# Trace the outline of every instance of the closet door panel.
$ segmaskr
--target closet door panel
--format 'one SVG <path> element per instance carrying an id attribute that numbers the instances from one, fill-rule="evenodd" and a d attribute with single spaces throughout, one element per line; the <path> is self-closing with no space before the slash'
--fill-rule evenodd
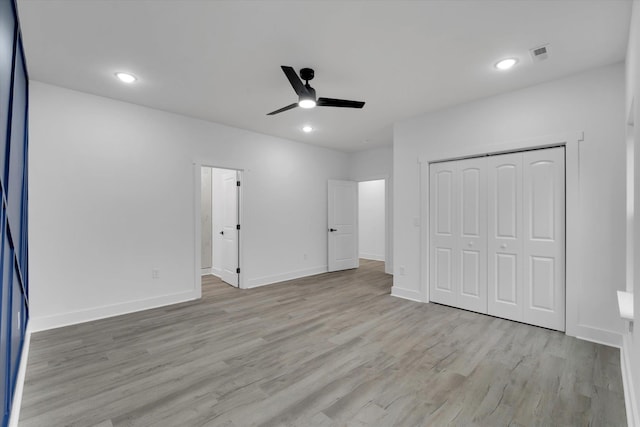
<path id="1" fill-rule="evenodd" d="M 564 147 L 554 148 L 523 153 L 524 205 L 524 254 L 525 258 L 524 269 L 524 322 L 553 329 L 564 331 L 565 327 L 565 242 L 565 202 Z"/>
<path id="2" fill-rule="evenodd" d="M 488 314 L 518 321 L 523 321 L 523 298 L 522 277 L 523 273 L 522 202 L 522 152 L 488 157 L 488 187 L 487 196 L 488 204 L 487 208 L 488 218 Z"/>
<path id="3" fill-rule="evenodd" d="M 459 249 L 456 255 L 458 261 L 453 264 L 458 267 L 460 283 L 458 299 L 458 307 L 482 313 L 487 313 L 487 261 L 486 190 L 486 157 L 462 160 L 458 162 L 458 173 L 460 188 L 457 192 L 459 199 L 458 207 L 459 211 L 458 217 L 460 221 L 459 226 L 460 232 L 459 239 Z"/>
<path id="4" fill-rule="evenodd" d="M 459 229 L 457 189 L 459 185 L 457 174 L 458 169 L 456 162 L 444 162 L 430 165 L 430 220 L 430 287 L 430 301 L 456 306 L 459 289 L 459 263 L 457 255 L 459 248 Z"/>

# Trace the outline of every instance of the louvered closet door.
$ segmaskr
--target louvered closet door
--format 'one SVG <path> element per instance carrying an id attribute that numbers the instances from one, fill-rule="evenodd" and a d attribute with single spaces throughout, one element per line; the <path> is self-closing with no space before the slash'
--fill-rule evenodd
<path id="1" fill-rule="evenodd" d="M 430 227 L 431 233 L 430 268 L 430 300 L 483 313 L 487 312 L 486 271 L 486 158 L 476 158 L 465 160 L 432 164 L 430 168 Z"/>
<path id="2" fill-rule="evenodd" d="M 517 321 L 523 321 L 523 241 L 522 230 L 523 226 L 522 203 L 522 153 L 515 153 L 502 155 L 490 156 L 488 160 L 488 314 Z"/>
<path id="3" fill-rule="evenodd" d="M 523 153 L 523 178 L 524 198 L 523 202 L 524 232 L 524 322 L 548 328 L 564 331 L 565 326 L 565 151 L 563 147 L 533 151 Z"/>

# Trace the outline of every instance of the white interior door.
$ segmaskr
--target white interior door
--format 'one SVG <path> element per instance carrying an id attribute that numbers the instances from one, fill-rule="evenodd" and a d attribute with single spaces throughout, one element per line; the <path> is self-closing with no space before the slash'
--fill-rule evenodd
<path id="1" fill-rule="evenodd" d="M 456 253 L 459 249 L 459 242 L 457 226 L 459 222 L 458 213 L 458 198 L 456 197 L 457 183 L 458 163 L 454 161 L 430 164 L 430 243 L 430 299 L 435 302 L 449 305 L 457 306 L 459 287 L 459 271 L 455 266 Z"/>
<path id="2" fill-rule="evenodd" d="M 535 325 L 563 331 L 565 327 L 565 211 L 564 148 L 561 147 L 455 161 L 430 164 L 429 216 L 430 226 L 429 279 L 430 297 L 432 301 Z"/>
<path id="3" fill-rule="evenodd" d="M 459 279 L 460 283 L 458 299 L 458 306 L 465 309 L 483 313 L 487 313 L 487 195 L 486 157 L 462 160 L 458 162 L 458 183 L 459 190 L 456 194 L 459 198 L 459 251 L 456 255 L 455 265 L 459 272 Z"/>
<path id="4" fill-rule="evenodd" d="M 524 198 L 523 204 L 524 220 L 524 322 L 553 329 L 564 331 L 565 327 L 565 176 L 564 168 L 565 152 L 563 147 L 532 151 L 523 153 L 523 176 Z"/>
<path id="5" fill-rule="evenodd" d="M 239 232 L 237 228 L 239 224 L 238 209 L 238 200 L 237 171 L 226 171 L 222 173 L 222 230 L 220 230 L 221 240 L 221 279 L 228 284 L 238 287 L 238 236 Z"/>
<path id="6" fill-rule="evenodd" d="M 438 163 L 430 166 L 430 231 L 431 236 L 430 264 L 430 297 L 432 301 L 483 313 L 487 312 L 487 295 L 486 266 L 487 262 L 486 237 L 486 158 L 475 158 L 466 160 Z"/>
<path id="7" fill-rule="evenodd" d="M 337 271 L 359 267 L 358 250 L 358 226 L 357 222 L 358 212 L 357 206 L 358 200 L 357 183 L 352 181 L 328 180 L 328 271 Z"/>
<path id="8" fill-rule="evenodd" d="M 490 156 L 488 162 L 488 314 L 517 321 L 523 321 L 523 239 L 522 232 L 523 228 L 522 207 L 522 152 L 502 155 Z"/>

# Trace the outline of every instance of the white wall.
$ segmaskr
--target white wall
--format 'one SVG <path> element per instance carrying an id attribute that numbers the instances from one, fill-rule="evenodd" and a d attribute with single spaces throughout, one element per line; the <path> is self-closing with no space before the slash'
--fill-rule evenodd
<path id="1" fill-rule="evenodd" d="M 396 273 L 403 267 L 405 275 L 394 275 L 394 290 L 406 297 L 419 299 L 426 280 L 421 280 L 421 218 L 420 159 L 429 159 L 443 152 L 475 151 L 481 148 L 557 134 L 584 132 L 584 141 L 580 143 L 580 208 L 583 214 L 580 233 L 582 249 L 580 264 L 580 300 L 567 302 L 577 305 L 580 330 L 586 337 L 620 345 L 623 324 L 617 314 L 616 289 L 624 289 L 625 213 L 625 142 L 623 121 L 624 107 L 624 64 L 616 64 L 558 80 L 420 116 L 397 124 L 394 130 L 394 256 Z"/>
<path id="2" fill-rule="evenodd" d="M 327 262 L 327 179 L 348 179 L 350 155 L 65 89 L 33 81 L 30 88 L 30 257 L 31 327 L 36 330 L 142 309 L 197 297 L 195 254 L 195 190 L 200 172 L 194 170 L 194 160 L 213 166 L 243 169 L 244 219 L 244 284 L 253 286 L 325 271 Z M 151 269 L 160 269 L 160 279 L 151 279 Z"/>
<path id="3" fill-rule="evenodd" d="M 385 216 L 385 206 L 386 202 L 385 193 L 385 188 L 386 184 L 385 180 L 373 180 L 373 181 L 358 182 L 358 197 L 359 257 L 365 259 L 385 261 L 385 231 L 386 227 Z"/>
<path id="4" fill-rule="evenodd" d="M 633 281 L 632 287 L 634 292 L 634 313 L 636 321 L 640 316 L 640 227 L 638 223 L 638 213 L 640 213 L 640 78 L 640 1 L 634 0 L 633 7 L 630 34 L 626 63 L 626 103 L 625 118 L 631 118 L 634 125 L 628 127 L 628 136 L 634 140 L 634 197 L 633 222 L 632 229 L 634 234 L 632 255 Z M 628 425 L 640 425 L 640 416 L 638 412 L 640 405 L 640 325 L 636 324 L 633 333 L 626 333 L 624 337 L 623 354 L 623 376 L 627 401 L 627 415 L 635 420 Z"/>
<path id="5" fill-rule="evenodd" d="M 201 226 L 201 266 L 203 274 L 210 274 L 211 272 L 213 257 L 213 246 L 212 200 L 213 191 L 212 184 L 212 169 L 208 167 L 201 167 L 201 208 L 200 212 Z"/>
<path id="6" fill-rule="evenodd" d="M 393 146 L 385 146 L 353 153 L 351 152 L 349 166 L 350 179 L 356 181 L 366 181 L 380 179 L 385 179 L 386 183 L 386 215 L 385 260 L 385 272 L 389 274 L 393 274 L 393 243 L 394 239 L 393 234 Z"/>

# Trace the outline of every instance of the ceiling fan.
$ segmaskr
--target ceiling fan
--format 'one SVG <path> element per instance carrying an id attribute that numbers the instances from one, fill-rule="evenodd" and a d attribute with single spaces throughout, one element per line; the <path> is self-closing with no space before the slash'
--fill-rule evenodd
<path id="1" fill-rule="evenodd" d="M 314 78 L 314 70 L 310 68 L 302 68 L 300 71 L 300 79 L 292 67 L 288 66 L 281 66 L 282 69 L 299 98 L 299 101 L 269 113 L 266 115 L 274 115 L 297 107 L 306 108 L 314 108 L 315 106 L 353 108 L 363 108 L 365 102 L 320 97 L 316 99 L 316 90 L 309 85 L 309 81 Z M 301 79 L 306 81 L 303 85 Z"/>

